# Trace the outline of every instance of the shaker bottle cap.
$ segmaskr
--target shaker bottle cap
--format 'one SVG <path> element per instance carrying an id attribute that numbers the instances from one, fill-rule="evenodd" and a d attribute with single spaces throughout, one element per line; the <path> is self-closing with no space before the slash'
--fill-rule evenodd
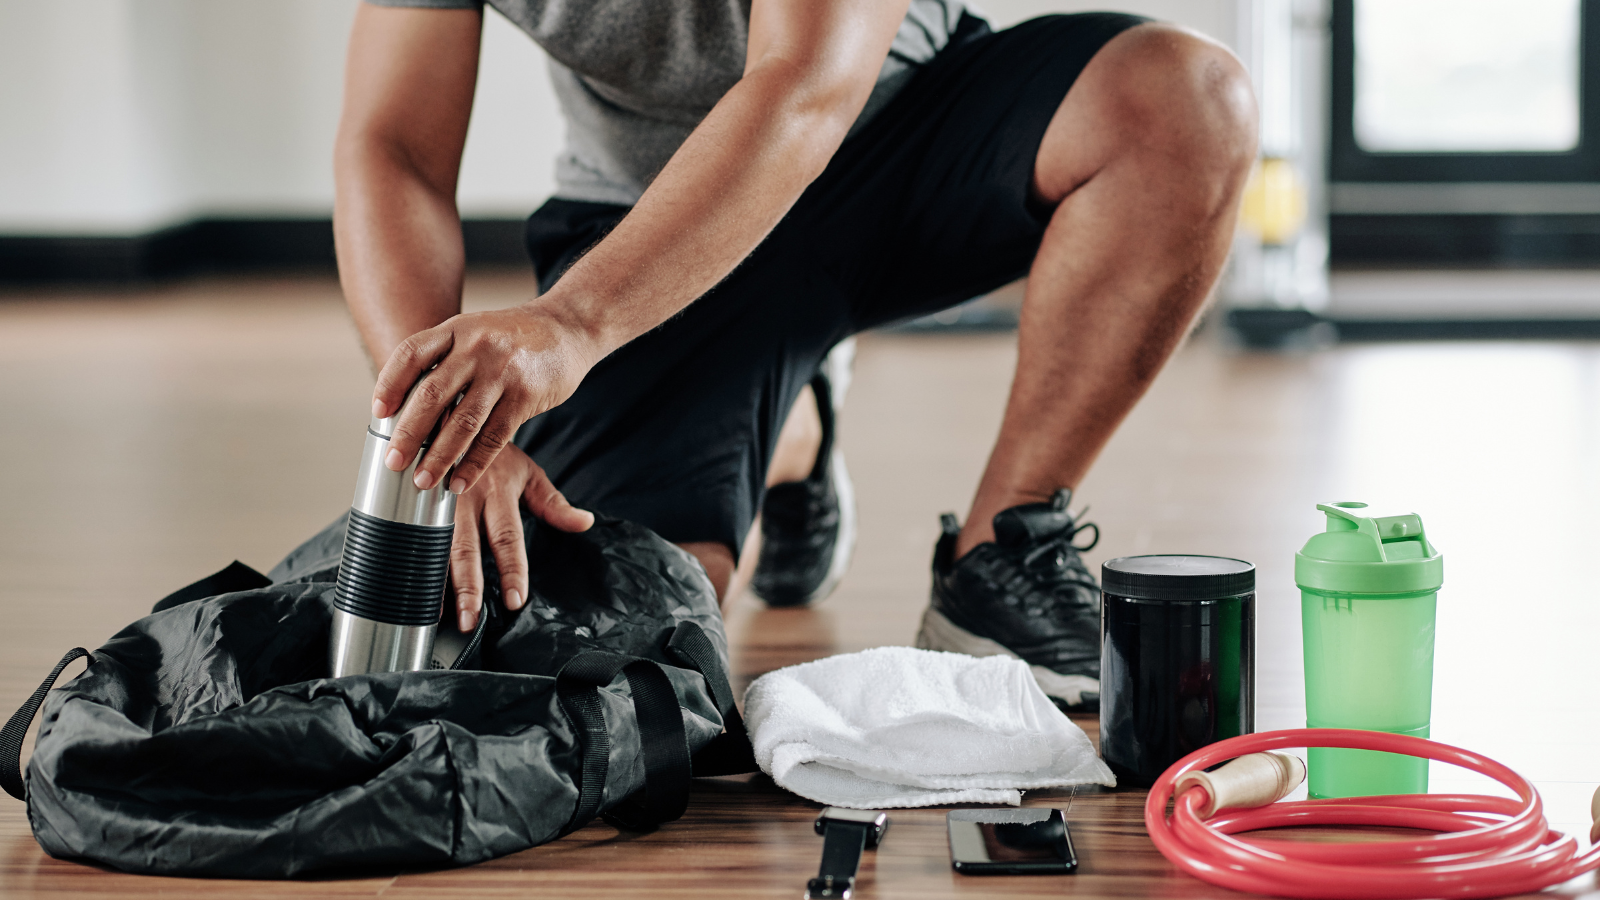
<path id="1" fill-rule="evenodd" d="M 1295 579 L 1300 588 L 1345 593 L 1402 593 L 1438 590 L 1443 581 L 1443 557 L 1427 540 L 1420 517 L 1415 514 L 1375 518 L 1360 515 L 1368 505 L 1360 502 L 1342 502 L 1317 505 L 1327 516 L 1327 531 L 1313 535 L 1295 558 Z"/>
<path id="2" fill-rule="evenodd" d="M 1255 566 L 1249 562 L 1232 558 L 1198 555 L 1142 555 L 1116 558 L 1102 563 L 1102 585 L 1105 592 L 1115 596 L 1149 600 L 1194 601 L 1216 600 L 1255 593 Z"/>

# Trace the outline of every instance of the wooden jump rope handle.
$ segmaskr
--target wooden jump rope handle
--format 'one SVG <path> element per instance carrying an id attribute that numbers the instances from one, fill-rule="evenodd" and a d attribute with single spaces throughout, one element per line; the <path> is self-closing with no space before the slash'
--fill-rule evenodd
<path id="1" fill-rule="evenodd" d="M 1238 757 L 1212 772 L 1190 771 L 1179 778 L 1174 787 L 1174 797 L 1197 785 L 1204 789 L 1208 798 L 1207 805 L 1198 813 L 1206 819 L 1223 809 L 1259 807 L 1278 801 L 1293 791 L 1306 779 L 1306 765 L 1299 757 L 1273 752 L 1262 752 Z"/>

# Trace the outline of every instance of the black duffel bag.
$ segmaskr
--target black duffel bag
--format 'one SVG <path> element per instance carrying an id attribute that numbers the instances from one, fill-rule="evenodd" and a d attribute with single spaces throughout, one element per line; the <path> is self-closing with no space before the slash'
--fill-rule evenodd
<path id="1" fill-rule="evenodd" d="M 27 803 L 32 831 L 46 852 L 139 873 L 260 878 L 471 864 L 548 842 L 602 815 L 622 828 L 650 828 L 684 813 L 690 777 L 755 770 L 729 685 L 727 644 L 714 590 L 695 559 L 641 526 L 601 516 L 588 532 L 568 535 L 525 517 L 532 587 L 525 607 L 513 614 L 502 610 L 492 560 L 484 559 L 490 587 L 480 632 L 451 670 L 328 678 L 327 649 L 334 586 L 344 533 L 343 518 L 301 547 L 265 577 L 238 563 L 171 596 L 93 653 L 74 649 L 0 733 L 0 787 Z M 24 786 L 18 764 L 23 735 L 42 702 L 44 713 Z M 59 691 L 48 690 L 68 662 L 88 655 L 87 670 Z"/>

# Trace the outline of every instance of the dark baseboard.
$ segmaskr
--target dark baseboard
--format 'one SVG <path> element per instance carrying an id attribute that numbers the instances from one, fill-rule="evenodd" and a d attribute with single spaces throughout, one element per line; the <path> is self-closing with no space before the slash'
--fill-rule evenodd
<path id="1" fill-rule="evenodd" d="M 332 226 L 329 219 L 204 219 L 150 233 L 126 237 L 0 236 L 0 283 L 79 282 L 135 282 L 206 272 L 317 271 L 334 272 L 335 262 Z M 468 264 L 529 264 L 523 245 L 523 219 L 480 219 L 463 221 L 463 234 Z"/>
<path id="2" fill-rule="evenodd" d="M 1422 341 L 1429 340 L 1600 340 L 1600 319 L 1369 319 L 1320 316 L 1307 310 L 1234 308 L 1226 313 L 1225 322 L 1246 346 L 1270 349 L 1341 342 Z"/>
<path id="3" fill-rule="evenodd" d="M 1453 320 L 1330 319 L 1340 341 L 1507 340 L 1592 340 L 1600 338 L 1600 319 L 1509 319 Z"/>
<path id="4" fill-rule="evenodd" d="M 1224 320 L 1229 329 L 1247 346 L 1261 348 L 1276 348 L 1303 342 L 1318 328 L 1325 332 L 1327 328 L 1322 319 L 1314 313 L 1304 309 L 1236 308 L 1227 311 Z"/>
<path id="5" fill-rule="evenodd" d="M 1457 265 L 1513 267 L 1600 267 L 1600 215 L 1363 215 L 1335 214 L 1329 220 L 1330 261 L 1335 265 L 1374 266 L 1412 266 Z"/>
<path id="6" fill-rule="evenodd" d="M 0 236 L 0 283 L 55 282 L 134 282 L 194 273 L 281 270 L 333 270 L 334 260 L 332 229 L 329 219 L 204 219 L 150 233 L 115 237 L 53 236 Z M 1330 219 L 1330 258 L 1335 265 L 1380 266 L 1462 265 L 1515 267 L 1600 266 L 1600 215 L 1340 215 Z M 462 223 L 468 263 L 526 265 L 522 219 L 474 219 Z"/>

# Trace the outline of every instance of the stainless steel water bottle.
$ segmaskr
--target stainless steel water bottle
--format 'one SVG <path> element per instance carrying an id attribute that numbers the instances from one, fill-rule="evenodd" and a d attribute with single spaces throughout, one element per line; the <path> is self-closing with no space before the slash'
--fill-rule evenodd
<path id="1" fill-rule="evenodd" d="M 447 490 L 448 474 L 430 490 L 419 490 L 413 481 L 418 463 L 426 456 L 432 440 L 425 442 L 409 467 L 397 473 L 384 466 L 395 424 L 394 417 L 370 420 L 337 580 L 330 646 L 330 667 L 334 676 L 428 669 L 446 585 L 456 496 Z"/>

